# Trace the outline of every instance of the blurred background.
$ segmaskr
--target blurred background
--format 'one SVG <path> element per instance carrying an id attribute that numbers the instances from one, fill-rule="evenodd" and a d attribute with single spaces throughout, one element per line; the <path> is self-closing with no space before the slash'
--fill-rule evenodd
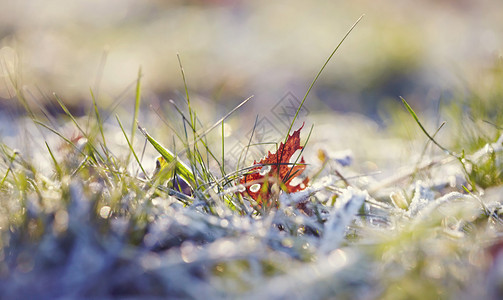
<path id="1" fill-rule="evenodd" d="M 245 130 L 249 130 L 257 116 L 267 116 L 266 123 L 276 127 L 281 134 L 285 132 L 283 123 L 270 116 L 276 106 L 286 96 L 301 100 L 309 85 L 329 55 L 353 23 L 364 13 L 364 18 L 341 47 L 323 73 L 308 99 L 303 117 L 326 114 L 320 125 L 336 121 L 347 128 L 348 122 L 368 131 L 371 126 L 384 127 L 395 118 L 390 107 L 403 109 L 398 96 L 403 96 L 419 111 L 438 115 L 439 102 L 459 101 L 479 85 L 481 77 L 494 68 L 503 48 L 503 2 L 486 0 L 476 1 L 379 1 L 367 0 L 345 1 L 201 1 L 79 0 L 73 1 L 51 0 L 2 0 L 0 15 L 0 116 L 4 118 L 2 136 L 13 132 L 5 120 L 24 111 L 16 100 L 16 87 L 22 91 L 30 106 L 45 108 L 50 115 L 62 112 L 52 94 L 57 93 L 76 115 L 86 115 L 92 103 L 90 89 L 96 94 L 99 107 L 111 114 L 121 107 L 132 112 L 138 71 L 142 67 L 142 111 L 152 112 L 152 108 L 174 109 L 167 100 L 184 101 L 185 93 L 177 55 L 181 57 L 189 90 L 203 124 L 211 124 L 249 96 L 255 96 L 241 111 L 236 122 L 250 124 Z M 334 117 L 340 115 L 360 115 L 363 119 Z M 352 130 L 341 134 L 352 135 Z"/>
<path id="2" fill-rule="evenodd" d="M 367 15 L 335 56 L 318 83 L 307 104 L 311 110 L 330 108 L 337 111 L 352 112 L 378 117 L 380 105 L 401 96 L 425 108 L 464 81 L 468 75 L 475 75 L 484 67 L 490 67 L 501 53 L 503 41 L 502 1 L 496 1 L 378 1 L 367 0 L 347 1 L 196 1 L 82 0 L 78 1 L 44 0 L 21 1 L 3 0 L 0 15 L 0 42 L 2 65 L 0 92 L 1 107 L 11 107 L 14 98 L 8 77 L 9 73 L 40 102 L 54 92 L 75 109 L 91 103 L 89 88 L 99 90 L 103 107 L 133 88 L 139 67 L 142 66 L 144 91 L 157 101 L 165 101 L 184 91 L 176 54 L 180 53 L 190 91 L 210 101 L 232 107 L 250 95 L 255 95 L 251 108 L 259 113 L 265 104 L 280 100 L 288 91 L 301 98 L 322 64 L 349 28 L 363 14 Z"/>

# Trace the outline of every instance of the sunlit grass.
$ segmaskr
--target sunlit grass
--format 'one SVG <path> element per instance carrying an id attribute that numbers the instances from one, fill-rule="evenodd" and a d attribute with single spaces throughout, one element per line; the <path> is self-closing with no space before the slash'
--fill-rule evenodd
<path id="1" fill-rule="evenodd" d="M 196 111 L 188 87 L 189 83 L 179 58 L 185 89 L 184 104 L 171 102 L 171 111 L 162 130 L 139 120 L 141 113 L 141 71 L 137 77 L 132 114 L 103 120 L 103 109 L 91 91 L 92 108 L 84 118 L 76 118 L 55 93 L 54 98 L 64 113 L 60 126 L 31 108 L 20 89 L 17 96 L 26 108 L 29 121 L 53 139 L 42 140 L 43 147 L 30 149 L 43 154 L 47 162 L 42 169 L 39 162 L 27 156 L 28 149 L 13 149 L 0 142 L 0 298 L 111 298 L 115 297 L 293 299 L 370 299 L 374 298 L 401 299 L 458 298 L 463 295 L 478 298 L 497 293 L 501 267 L 497 259 L 502 229 L 502 202 L 503 142 L 500 116 L 492 110 L 499 107 L 498 89 L 503 89 L 501 81 L 493 80 L 491 98 L 482 103 L 469 101 L 465 105 L 473 105 L 471 122 L 490 124 L 490 134 L 474 126 L 470 132 L 464 131 L 465 123 L 430 124 L 403 98 L 410 125 L 418 127 L 420 146 L 410 156 L 406 172 L 374 183 L 371 174 L 354 174 L 357 162 L 342 163 L 339 158 L 322 151 L 307 162 L 312 180 L 305 190 L 289 194 L 276 188 L 277 207 L 259 208 L 239 185 L 239 179 L 252 167 L 238 162 L 231 172 L 225 166 L 225 134 L 215 139 L 210 133 L 223 131 L 224 125 L 250 98 L 206 126 L 200 117 L 205 111 Z M 318 151 L 311 146 L 311 134 L 306 129 L 302 134 L 304 153 Z M 443 140 L 441 131 L 454 127 L 460 139 Z M 362 147 L 375 147 L 374 137 L 361 134 Z M 273 151 L 289 137 L 284 140 L 263 142 Z M 243 154 L 256 145 L 250 143 L 242 149 Z M 453 105 L 450 114 L 464 111 Z M 323 68 L 308 89 L 304 102 Z M 148 118 L 159 117 L 150 111 Z M 163 130 L 169 131 L 168 137 L 162 135 Z"/>

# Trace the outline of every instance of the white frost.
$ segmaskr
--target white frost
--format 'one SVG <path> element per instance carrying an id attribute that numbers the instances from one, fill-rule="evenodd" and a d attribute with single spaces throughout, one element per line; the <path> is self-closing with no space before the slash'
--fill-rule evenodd
<path id="1" fill-rule="evenodd" d="M 348 187 L 337 200 L 325 224 L 325 229 L 321 241 L 319 250 L 324 254 L 326 254 L 338 247 L 343 238 L 347 227 L 353 219 L 365 200 L 369 196 L 367 192 Z"/>

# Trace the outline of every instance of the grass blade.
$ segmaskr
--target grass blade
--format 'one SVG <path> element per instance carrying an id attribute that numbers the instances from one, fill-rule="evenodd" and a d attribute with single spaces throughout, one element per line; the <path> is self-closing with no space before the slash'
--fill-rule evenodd
<path id="1" fill-rule="evenodd" d="M 90 90 L 92 100 L 96 118 L 98 125 L 99 130 L 103 141 L 105 153 L 107 154 L 108 152 L 108 148 L 106 144 L 106 141 L 103 128 L 103 121 L 100 115 L 99 109 L 96 102 L 96 99 L 92 90 Z"/>
<path id="2" fill-rule="evenodd" d="M 147 132 L 147 131 L 138 124 L 138 128 L 140 131 L 147 139 L 150 143 L 168 163 L 174 163 L 176 167 L 176 172 L 184 179 L 191 184 L 194 188 L 196 184 L 196 180 L 194 175 L 187 165 L 182 162 L 172 153 L 158 142 L 151 136 Z"/>
<path id="3" fill-rule="evenodd" d="M 136 125 L 138 121 L 138 117 L 140 104 L 141 98 L 141 83 L 142 71 L 141 66 L 138 71 L 138 75 L 136 89 L 135 103 L 134 110 L 134 114 L 132 126 L 131 131 L 131 144 L 133 144 L 136 130 Z"/>
<path id="4" fill-rule="evenodd" d="M 14 151 L 12 156 L 10 158 L 9 165 L 7 170 L 5 174 L 0 183 L 0 188 L 2 187 L 5 181 L 9 174 L 12 170 L 13 163 L 18 153 L 17 151 Z M 13 172 L 14 180 L 15 178 L 14 174 Z"/>
<path id="5" fill-rule="evenodd" d="M 437 142 L 427 131 L 419 120 L 416 113 L 403 97 L 400 97 L 400 98 L 402 102 L 405 106 L 408 111 L 414 119 L 425 135 L 437 146 L 442 150 L 450 155 L 457 157 L 459 156 L 444 147 Z"/>
<path id="6" fill-rule="evenodd" d="M 352 31 L 362 19 L 365 16 L 363 15 L 359 17 L 359 18 L 350 28 L 330 55 L 325 62 L 313 80 L 302 100 L 296 112 L 288 130 L 285 139 L 285 143 L 286 143 L 295 121 L 296 120 L 301 109 L 311 90 L 327 65 L 343 43 Z"/>
<path id="7" fill-rule="evenodd" d="M 128 156 L 128 161 L 129 159 L 129 155 L 132 153 L 134 156 L 142 171 L 145 175 L 146 177 L 147 175 L 147 174 L 142 165 L 138 157 L 135 152 L 131 143 L 127 136 L 127 135 L 118 116 L 116 114 L 116 118 L 119 125 L 122 131 L 130 149 L 130 153 Z"/>
<path id="8" fill-rule="evenodd" d="M 57 176 L 60 180 L 62 178 L 63 174 L 62 170 L 54 155 L 47 142 L 45 142 L 46 148 L 47 148 L 50 155 L 53 161 L 56 171 Z"/>

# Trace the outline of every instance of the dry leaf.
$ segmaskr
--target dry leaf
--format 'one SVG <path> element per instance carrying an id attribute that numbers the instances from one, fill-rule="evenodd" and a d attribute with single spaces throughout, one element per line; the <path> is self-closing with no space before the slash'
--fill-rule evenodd
<path id="1" fill-rule="evenodd" d="M 269 152 L 267 157 L 258 162 L 254 161 L 253 166 L 248 173 L 241 178 L 240 183 L 247 189 L 241 194 L 248 195 L 256 201 L 260 207 L 263 202 L 267 206 L 271 206 L 271 197 L 275 184 L 279 184 L 280 188 L 287 193 L 293 193 L 305 189 L 309 181 L 307 177 L 297 185 L 291 185 L 292 180 L 303 172 L 306 167 L 303 156 L 298 164 L 293 165 L 289 162 L 293 154 L 298 150 L 303 148 L 300 144 L 300 132 L 304 125 L 302 125 L 299 129 L 289 136 L 285 144 L 281 143 L 276 153 Z"/>

